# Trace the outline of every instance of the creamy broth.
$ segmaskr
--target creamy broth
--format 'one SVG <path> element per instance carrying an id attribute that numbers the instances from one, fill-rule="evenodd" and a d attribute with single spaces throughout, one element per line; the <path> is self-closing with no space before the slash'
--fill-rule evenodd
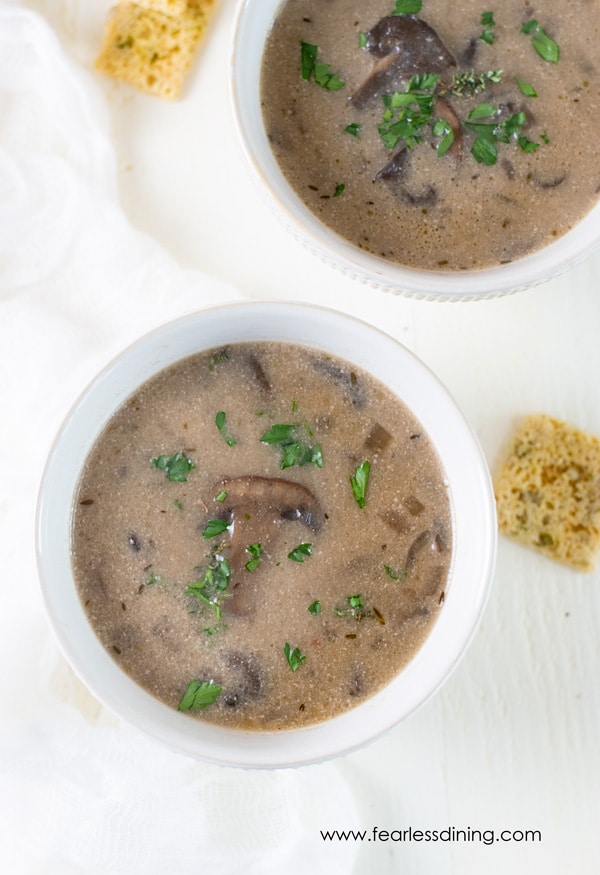
<path id="1" fill-rule="evenodd" d="M 496 6 L 480 0 L 424 0 L 418 16 L 390 16 L 394 0 L 359 3 L 353 0 L 287 0 L 280 8 L 264 51 L 261 90 L 264 120 L 271 147 L 286 178 L 308 207 L 327 225 L 359 247 L 387 260 L 429 270 L 466 270 L 507 263 L 547 245 L 573 227 L 596 203 L 600 190 L 600 173 L 595 146 L 600 140 L 600 73 L 599 69 L 600 7 L 592 0 L 568 8 L 557 0 L 536 3 L 508 0 Z M 406 91 L 412 75 L 439 74 L 431 118 L 421 131 L 423 141 L 408 149 L 402 139 L 392 146 L 377 132 L 385 111 L 384 96 Z M 497 132 L 511 142 L 495 142 L 495 164 L 481 163 L 493 160 L 485 143 L 478 143 L 479 162 L 471 153 L 477 136 L 489 140 L 490 128 L 470 128 L 468 114 L 485 103 L 494 111 L 470 122 L 506 126 Z M 446 90 L 454 76 L 474 72 L 478 76 L 502 70 L 499 83 L 487 78 L 485 90 L 471 97 Z M 316 63 L 330 64 L 330 70 L 304 69 L 309 78 L 302 79 L 301 44 L 317 47 Z M 558 46 L 558 62 L 543 59 L 531 43 L 542 34 Z M 441 157 L 436 153 L 443 136 L 432 128 L 436 120 L 443 119 L 455 142 Z M 337 90 L 319 86 L 332 73 L 345 84 Z M 539 25 L 528 33 L 520 32 L 523 25 L 534 19 Z M 482 24 L 482 14 L 493 10 L 493 25 Z M 426 40 L 437 48 L 432 52 L 424 48 Z M 407 20 L 420 22 L 418 27 L 408 28 Z M 398 20 L 406 20 L 400 36 Z M 480 38 L 487 30 L 489 43 Z"/>
<path id="2" fill-rule="evenodd" d="M 107 651 L 134 680 L 172 708 L 187 707 L 192 682 L 218 694 L 212 703 L 189 712 L 205 720 L 252 729 L 281 729 L 318 722 L 354 706 L 389 682 L 415 654 L 430 631 L 442 604 L 452 552 L 451 512 L 443 472 L 430 440 L 408 409 L 378 381 L 344 362 L 305 347 L 267 342 L 235 345 L 182 360 L 148 381 L 113 415 L 88 457 L 76 496 L 72 532 L 72 560 L 80 597 L 92 625 Z M 371 466 L 364 485 L 365 461 Z"/>

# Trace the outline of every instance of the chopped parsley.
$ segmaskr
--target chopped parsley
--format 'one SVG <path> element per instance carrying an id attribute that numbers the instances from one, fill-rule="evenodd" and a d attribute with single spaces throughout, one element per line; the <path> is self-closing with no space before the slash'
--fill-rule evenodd
<path id="1" fill-rule="evenodd" d="M 505 143 L 516 142 L 523 151 L 530 153 L 536 151 L 540 144 L 531 141 L 521 133 L 521 128 L 527 123 L 527 118 L 524 112 L 515 113 L 501 122 L 484 120 L 497 118 L 499 109 L 488 103 L 483 103 L 471 111 L 464 125 L 477 135 L 472 147 L 471 152 L 477 162 L 487 165 L 492 165 L 496 163 L 498 155 L 497 143 Z"/>
<path id="2" fill-rule="evenodd" d="M 345 82 L 336 74 L 331 71 L 331 65 L 317 61 L 318 51 L 318 46 L 303 42 L 301 44 L 301 74 L 303 79 L 307 81 L 314 79 L 315 83 L 326 90 L 335 91 L 339 90 L 345 86 Z"/>
<path id="3" fill-rule="evenodd" d="M 350 617 L 358 621 L 371 616 L 371 611 L 366 609 L 362 602 L 362 596 L 359 594 L 346 597 L 346 605 L 342 608 L 334 608 L 334 613 L 339 617 Z"/>
<path id="4" fill-rule="evenodd" d="M 306 658 L 301 652 L 299 648 L 297 647 L 292 648 L 290 644 L 286 642 L 283 649 L 284 654 L 290 668 L 294 672 L 305 662 Z"/>
<path id="5" fill-rule="evenodd" d="M 251 558 L 245 565 L 246 570 L 250 572 L 254 571 L 258 566 L 260 562 L 262 553 L 262 547 L 260 543 L 255 543 L 246 547 L 246 551 L 250 554 Z"/>
<path id="6" fill-rule="evenodd" d="M 228 493 L 224 490 L 222 490 L 215 496 L 214 500 L 220 503 L 224 502 L 227 497 Z"/>
<path id="7" fill-rule="evenodd" d="M 201 681 L 195 678 L 188 686 L 178 706 L 178 710 L 182 711 L 197 710 L 202 710 L 214 703 L 222 691 L 222 687 L 217 684 L 212 680 L 206 681 Z"/>
<path id="8" fill-rule="evenodd" d="M 424 130 L 433 117 L 435 92 L 440 78 L 436 73 L 412 76 L 405 91 L 382 95 L 384 110 L 382 120 L 377 129 L 386 149 L 395 149 L 399 142 L 403 142 L 410 150 L 423 141 Z"/>
<path id="9" fill-rule="evenodd" d="M 350 481 L 353 494 L 358 505 L 361 509 L 364 508 L 366 500 L 366 494 L 370 473 L 370 462 L 366 460 L 356 467 L 354 474 L 350 476 Z"/>
<path id="10" fill-rule="evenodd" d="M 531 97 L 538 97 L 537 93 L 534 87 L 530 84 L 517 76 L 516 78 L 516 82 L 521 92 L 524 96 Z"/>
<path id="11" fill-rule="evenodd" d="M 148 579 L 144 585 L 148 586 L 154 585 L 162 582 L 162 576 L 153 572 L 151 572 Z"/>
<path id="12" fill-rule="evenodd" d="M 404 570 L 400 571 L 395 570 L 390 566 L 384 563 L 384 568 L 389 577 L 393 580 L 396 581 L 404 579 L 408 576 L 408 572 Z"/>
<path id="13" fill-rule="evenodd" d="M 229 596 L 227 592 L 231 577 L 231 569 L 226 559 L 217 553 L 213 553 L 209 565 L 198 579 L 189 584 L 184 591 L 185 595 L 192 596 L 212 610 L 218 622 L 221 620 L 223 599 Z"/>
<path id="14" fill-rule="evenodd" d="M 288 553 L 288 558 L 296 562 L 301 563 L 303 562 L 312 555 L 312 543 L 302 543 Z"/>
<path id="15" fill-rule="evenodd" d="M 333 196 L 333 197 L 337 197 L 343 193 L 346 187 L 344 183 L 341 183 L 336 186 Z"/>
<path id="16" fill-rule="evenodd" d="M 560 50 L 558 44 L 548 36 L 536 19 L 531 19 L 522 26 L 521 32 L 531 37 L 531 44 L 542 59 L 551 63 L 558 63 L 560 55 Z"/>
<path id="17" fill-rule="evenodd" d="M 279 423 L 272 426 L 260 437 L 260 441 L 268 445 L 279 446 L 281 453 L 280 469 L 284 469 L 296 465 L 302 466 L 311 462 L 321 469 L 323 462 L 321 445 L 309 445 L 298 437 L 299 426 L 295 424 L 283 424 Z M 305 425 L 306 430 L 311 437 L 312 431 Z"/>
<path id="18" fill-rule="evenodd" d="M 349 134 L 355 137 L 359 137 L 361 132 L 362 127 L 362 123 L 351 123 L 345 127 L 344 131 Z"/>
<path id="19" fill-rule="evenodd" d="M 151 462 L 152 466 L 164 471 L 169 481 L 174 482 L 187 482 L 187 474 L 196 467 L 193 461 L 184 453 L 178 452 L 169 457 L 165 455 L 161 455 L 152 459 Z"/>
<path id="20" fill-rule="evenodd" d="M 307 609 L 312 615 L 316 615 L 320 614 L 322 610 L 322 606 L 320 600 L 315 600 L 309 605 Z"/>
<path id="21" fill-rule="evenodd" d="M 394 9 L 391 14 L 394 15 L 407 15 L 418 14 L 422 8 L 422 0 L 397 0 Z"/>
<path id="22" fill-rule="evenodd" d="M 224 533 L 229 527 L 230 523 L 225 520 L 219 519 L 210 519 L 207 523 L 203 530 L 203 537 L 206 539 L 210 539 Z"/>
<path id="23" fill-rule="evenodd" d="M 433 135 L 440 138 L 437 148 L 437 156 L 442 157 L 452 145 L 454 141 L 454 133 L 446 120 L 440 118 L 436 120 L 433 126 Z"/>
<path id="24" fill-rule="evenodd" d="M 495 36 L 494 32 L 495 22 L 493 12 L 488 11 L 481 14 L 481 24 L 484 29 L 480 35 L 480 39 L 490 45 L 494 44 Z"/>
<path id="25" fill-rule="evenodd" d="M 231 447 L 235 446 L 237 442 L 230 434 L 227 427 L 226 418 L 226 414 L 223 410 L 216 414 L 215 423 L 219 432 L 227 444 Z"/>

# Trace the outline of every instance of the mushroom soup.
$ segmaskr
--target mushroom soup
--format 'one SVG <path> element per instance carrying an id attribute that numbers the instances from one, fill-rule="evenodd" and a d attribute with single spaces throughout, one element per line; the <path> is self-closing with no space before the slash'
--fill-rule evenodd
<path id="1" fill-rule="evenodd" d="M 282 4 L 267 42 L 262 63 L 261 94 L 265 127 L 274 154 L 288 182 L 310 210 L 341 236 L 376 256 L 416 268 L 453 271 L 489 267 L 516 260 L 547 245 L 573 227 L 597 202 L 600 191 L 600 171 L 594 146 L 600 139 L 599 63 L 600 7 L 590 0 L 568 9 L 558 0 L 537 3 L 509 0 L 495 6 L 480 0 L 397 0 L 372 0 L 366 4 L 350 0 L 288 0 Z M 391 14 L 396 10 L 418 14 Z"/>
<path id="2" fill-rule="evenodd" d="M 216 723 L 252 729 L 281 729 L 316 723 L 351 708 L 389 682 L 418 651 L 441 610 L 452 553 L 452 527 L 449 497 L 439 459 L 427 435 L 406 406 L 379 381 L 339 359 L 306 347 L 279 343 L 243 343 L 186 358 L 151 378 L 113 415 L 90 452 L 80 480 L 73 513 L 72 560 L 81 601 L 103 646 L 133 679 L 165 703 Z"/>

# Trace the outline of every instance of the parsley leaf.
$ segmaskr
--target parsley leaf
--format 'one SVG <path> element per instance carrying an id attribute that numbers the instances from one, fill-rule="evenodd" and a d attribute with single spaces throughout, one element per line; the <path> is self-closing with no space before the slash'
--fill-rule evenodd
<path id="1" fill-rule="evenodd" d="M 207 523 L 203 530 L 203 536 L 205 539 L 209 539 L 221 534 L 227 530 L 230 524 L 226 520 L 218 519 L 210 519 Z"/>
<path id="2" fill-rule="evenodd" d="M 334 613 L 339 617 L 350 617 L 358 621 L 371 616 L 372 615 L 371 611 L 366 609 L 362 602 L 362 596 L 359 594 L 346 597 L 346 607 L 342 608 L 334 608 Z"/>
<path id="3" fill-rule="evenodd" d="M 360 508 L 364 508 L 366 500 L 366 492 L 370 474 L 370 462 L 366 460 L 358 466 L 357 466 L 353 475 L 350 476 L 350 481 L 354 497 Z"/>
<path id="4" fill-rule="evenodd" d="M 484 29 L 479 38 L 491 46 L 495 40 L 495 35 L 493 30 L 495 23 L 493 12 L 483 12 L 481 16 L 481 24 Z"/>
<path id="5" fill-rule="evenodd" d="M 292 424 L 285 424 L 279 423 L 272 426 L 259 438 L 262 443 L 279 447 L 282 455 L 280 468 L 283 469 L 297 465 L 301 466 L 311 463 L 321 468 L 323 464 L 321 445 L 308 445 L 297 438 L 298 425 Z M 306 431 L 311 435 L 311 430 L 305 425 Z"/>
<path id="6" fill-rule="evenodd" d="M 314 615 L 317 615 L 321 613 L 322 607 L 320 600 L 315 600 L 307 608 L 308 612 Z"/>
<path id="7" fill-rule="evenodd" d="M 288 558 L 296 562 L 300 563 L 304 562 L 306 558 L 310 557 L 312 554 L 312 544 L 308 543 L 302 543 L 288 553 Z"/>
<path id="8" fill-rule="evenodd" d="M 174 482 L 187 482 L 187 474 L 196 467 L 193 461 L 184 453 L 176 453 L 171 456 L 161 455 L 152 459 L 151 462 L 152 466 L 164 471 L 169 481 Z"/>
<path id="9" fill-rule="evenodd" d="M 318 50 L 318 46 L 303 42 L 301 45 L 301 67 L 302 79 L 309 81 L 314 71 Z"/>
<path id="10" fill-rule="evenodd" d="M 344 131 L 349 134 L 355 137 L 359 137 L 362 127 L 362 123 L 351 123 L 345 127 Z"/>
<path id="11" fill-rule="evenodd" d="M 422 0 L 396 0 L 395 7 L 391 14 L 394 15 L 405 15 L 418 14 L 422 8 Z"/>
<path id="12" fill-rule="evenodd" d="M 498 154 L 497 148 L 494 142 L 483 136 L 479 136 L 475 140 L 471 149 L 471 153 L 477 162 L 489 166 L 493 165 L 497 162 Z"/>
<path id="13" fill-rule="evenodd" d="M 231 569 L 226 559 L 214 553 L 208 566 L 203 572 L 201 577 L 189 584 L 184 591 L 184 595 L 194 596 L 201 603 L 208 606 L 215 614 L 217 621 L 221 621 L 223 599 L 230 595 L 226 591 L 229 585 L 231 577 Z"/>
<path id="14" fill-rule="evenodd" d="M 315 83 L 326 90 L 335 91 L 339 90 L 345 86 L 345 82 L 336 74 L 331 71 L 331 65 L 317 61 L 318 50 L 318 46 L 303 42 L 301 44 L 301 74 L 303 79 L 307 81 L 314 77 Z"/>
<path id="15" fill-rule="evenodd" d="M 542 59 L 548 62 L 554 63 L 558 63 L 560 55 L 560 50 L 558 44 L 548 36 L 536 19 L 531 19 L 522 26 L 521 32 L 531 37 L 531 44 Z"/>
<path id="16" fill-rule="evenodd" d="M 525 81 L 520 78 L 521 77 L 516 76 L 515 78 L 518 86 L 520 90 L 525 96 L 530 97 L 538 97 L 537 93 L 534 87 Z"/>
<path id="17" fill-rule="evenodd" d="M 245 565 L 246 570 L 250 572 L 254 571 L 259 565 L 262 553 L 262 547 L 260 543 L 255 543 L 246 547 L 246 551 L 250 554 L 251 558 Z"/>
<path id="18" fill-rule="evenodd" d="M 288 642 L 286 642 L 283 649 L 285 657 L 291 670 L 295 672 L 305 661 L 306 657 L 303 655 L 298 647 L 292 648 Z"/>
<path id="19" fill-rule="evenodd" d="M 183 711 L 196 710 L 200 710 L 204 709 L 215 702 L 223 688 L 211 680 L 207 681 L 201 681 L 195 678 L 188 686 L 178 706 L 178 710 Z"/>
<path id="20" fill-rule="evenodd" d="M 237 442 L 229 433 L 226 422 L 226 414 L 223 410 L 216 414 L 215 421 L 217 428 L 227 444 L 231 447 L 235 446 Z"/>
<path id="21" fill-rule="evenodd" d="M 438 74 L 426 74 L 412 77 L 409 82 L 406 91 L 383 95 L 384 111 L 382 120 L 377 129 L 386 149 L 393 150 L 401 140 L 409 149 L 413 149 L 416 144 L 423 141 L 423 131 L 433 115 L 434 98 L 439 79 Z"/>
<path id="22" fill-rule="evenodd" d="M 393 580 L 396 581 L 407 578 L 408 576 L 408 572 L 404 570 L 402 571 L 398 571 L 394 570 L 390 565 L 384 564 L 384 568 L 389 577 Z"/>

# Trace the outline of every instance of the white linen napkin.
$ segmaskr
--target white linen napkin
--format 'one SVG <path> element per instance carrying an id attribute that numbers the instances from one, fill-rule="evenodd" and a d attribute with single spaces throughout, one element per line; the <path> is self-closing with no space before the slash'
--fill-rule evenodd
<path id="1" fill-rule="evenodd" d="M 60 653 L 44 613 L 34 557 L 34 512 L 44 462 L 60 423 L 88 381 L 124 346 L 156 325 L 192 310 L 239 298 L 236 289 L 198 272 L 182 270 L 157 243 L 132 227 L 119 206 L 115 160 L 104 99 L 90 73 L 67 58 L 52 31 L 38 14 L 0 1 L 0 551 L 2 574 L 2 609 L 0 613 L 0 869 L 12 875 L 160 875 L 194 875 L 205 870 L 223 875 L 280 873 L 324 875 L 372 870 L 356 866 L 357 857 L 376 848 L 351 841 L 323 842 L 320 829 L 363 829 L 372 826 L 374 814 L 405 815 L 396 787 L 420 786 L 418 814 L 444 812 L 442 780 L 436 767 L 428 774 L 409 757 L 392 784 L 384 769 L 371 770 L 369 755 L 291 771 L 248 772 L 205 765 L 163 748 L 109 714 L 79 682 Z M 379 872 L 393 871 L 388 848 L 381 846 Z M 446 871 L 447 853 L 438 848 L 433 872 Z M 361 774 L 385 776 L 386 788 L 365 781 Z"/>

